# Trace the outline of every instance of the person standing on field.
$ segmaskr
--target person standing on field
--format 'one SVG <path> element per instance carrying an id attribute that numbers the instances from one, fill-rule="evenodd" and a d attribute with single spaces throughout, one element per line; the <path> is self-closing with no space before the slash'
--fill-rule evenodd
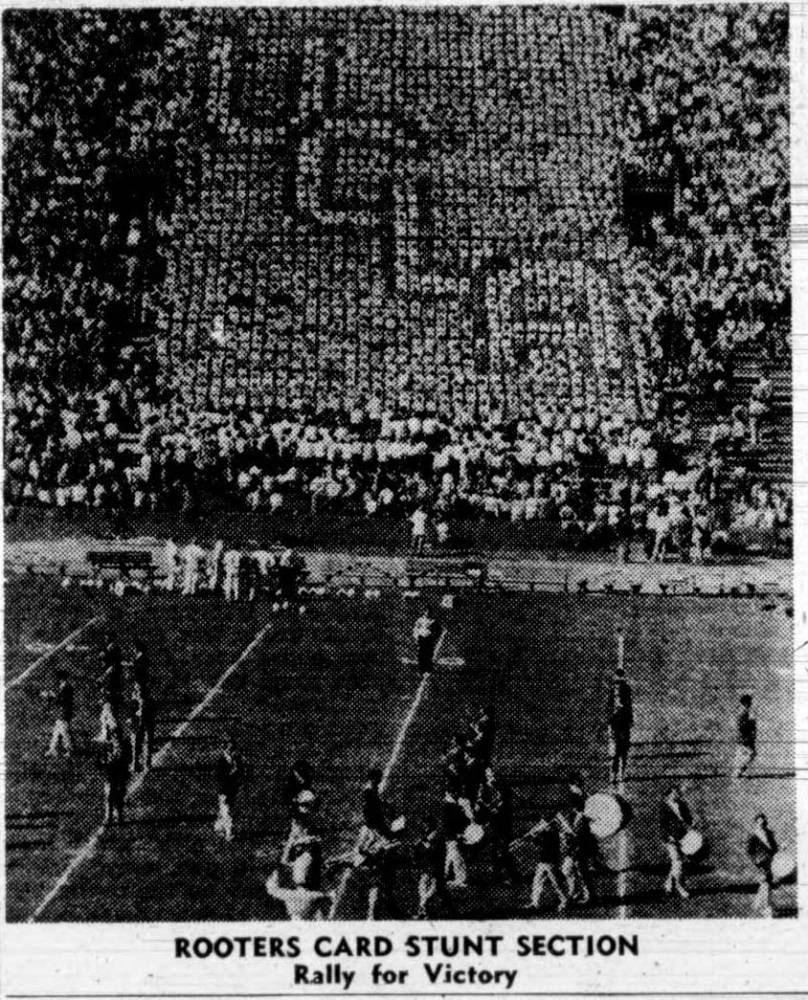
<path id="1" fill-rule="evenodd" d="M 58 756 L 60 748 L 66 758 L 71 757 L 73 749 L 72 722 L 74 715 L 74 688 L 67 674 L 64 670 L 59 669 L 55 671 L 56 686 L 53 691 L 43 691 L 43 697 L 54 704 L 56 717 L 54 723 L 50 742 L 45 756 L 52 757 Z"/>

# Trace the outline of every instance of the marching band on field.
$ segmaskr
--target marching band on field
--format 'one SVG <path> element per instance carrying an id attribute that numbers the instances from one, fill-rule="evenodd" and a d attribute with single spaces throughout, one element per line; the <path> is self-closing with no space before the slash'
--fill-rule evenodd
<path id="1" fill-rule="evenodd" d="M 304 759 L 291 765 L 281 792 L 290 825 L 278 864 L 264 884 L 268 895 L 283 904 L 290 918 L 314 919 L 334 914 L 339 890 L 325 890 L 322 880 L 336 869 L 343 870 L 343 889 L 350 872 L 361 872 L 368 889 L 367 918 L 403 916 L 397 894 L 397 874 L 406 867 L 416 874 L 417 918 L 456 913 L 455 893 L 468 887 L 469 867 L 488 851 L 493 883 L 504 886 L 530 882 L 528 909 L 538 910 L 549 890 L 559 913 L 593 900 L 592 875 L 599 868 L 606 871 L 600 847 L 624 831 L 633 816 L 623 792 L 634 718 L 633 692 L 620 658 L 610 684 L 606 709 L 611 787 L 588 795 L 582 774 L 569 774 L 563 802 L 539 815 L 526 833 L 514 838 L 512 791 L 493 763 L 497 728 L 494 705 L 478 705 L 451 738 L 441 759 L 441 800 L 439 812 L 428 816 L 411 836 L 405 816 L 393 816 L 383 793 L 387 778 L 378 767 L 367 770 L 360 794 L 362 826 L 352 851 L 325 860 L 317 819 L 320 797 L 315 788 L 315 769 Z M 135 640 L 133 659 L 126 665 L 114 633 L 107 631 L 100 654 L 100 730 L 95 742 L 97 763 L 104 776 L 104 823 L 123 823 L 129 775 L 151 768 L 156 709 L 150 693 L 150 663 L 144 642 Z M 659 805 L 659 840 L 667 860 L 663 891 L 686 900 L 691 894 L 685 881 L 710 848 L 680 785 L 670 785 Z M 753 912 L 771 916 L 771 890 L 795 877 L 793 854 L 781 849 L 764 813 L 757 813 L 745 847 L 760 879 Z M 213 767 L 219 806 L 213 830 L 227 842 L 234 840 L 240 794 L 250 768 L 234 739 L 226 734 Z M 46 756 L 72 756 L 76 745 L 72 728 L 75 694 L 68 672 L 58 668 L 53 689 L 40 692 L 52 704 L 55 718 Z M 741 695 L 732 772 L 735 779 L 746 773 L 756 757 L 757 723 L 750 694 Z M 412 627 L 419 669 L 424 677 L 433 670 L 444 629 L 426 608 Z M 529 877 L 521 872 L 517 858 L 530 854 L 533 871 Z M 124 700 L 125 666 L 130 674 L 131 696 Z M 123 721 L 128 714 L 129 732 L 125 733 Z"/>

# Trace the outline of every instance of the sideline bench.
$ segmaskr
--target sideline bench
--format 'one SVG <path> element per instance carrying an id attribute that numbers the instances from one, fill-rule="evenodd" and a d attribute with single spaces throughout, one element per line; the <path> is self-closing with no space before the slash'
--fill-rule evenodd
<path id="1" fill-rule="evenodd" d="M 149 584 L 153 585 L 157 570 L 150 552 L 141 550 L 103 550 L 87 552 L 87 562 L 92 566 L 95 577 L 99 578 L 103 571 L 113 571 L 120 579 L 132 579 L 136 574 Z"/>

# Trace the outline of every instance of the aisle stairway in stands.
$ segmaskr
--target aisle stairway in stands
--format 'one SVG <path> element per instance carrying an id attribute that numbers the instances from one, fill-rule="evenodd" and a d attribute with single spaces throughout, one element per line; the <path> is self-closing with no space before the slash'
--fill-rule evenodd
<path id="1" fill-rule="evenodd" d="M 773 382 L 773 396 L 771 412 L 761 429 L 758 447 L 747 449 L 750 463 L 760 477 L 775 483 L 788 483 L 791 478 L 793 438 L 791 401 L 792 397 L 791 374 L 789 369 L 783 368 L 773 371 L 760 348 L 750 346 L 736 350 L 729 398 L 732 407 L 739 405 L 746 409 L 754 386 L 765 371 Z M 717 416 L 717 411 L 708 399 L 699 406 L 696 432 L 698 440 L 706 445 L 710 428 Z"/>

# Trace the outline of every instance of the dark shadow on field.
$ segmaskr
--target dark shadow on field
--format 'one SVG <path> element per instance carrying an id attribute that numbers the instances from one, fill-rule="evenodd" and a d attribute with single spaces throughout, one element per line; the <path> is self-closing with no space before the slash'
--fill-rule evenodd
<path id="1" fill-rule="evenodd" d="M 646 740 L 632 740 L 632 747 L 656 746 L 665 745 L 711 745 L 716 743 L 727 742 L 704 738 L 678 739 L 668 739 L 658 738 Z"/>
<path id="2" fill-rule="evenodd" d="M 703 886 L 688 886 L 690 893 L 692 897 L 711 896 L 727 894 L 752 895 L 756 894 L 759 888 L 759 883 L 755 882 L 729 882 Z"/>
<path id="3" fill-rule="evenodd" d="M 7 825 L 12 824 L 18 824 L 23 825 L 42 821 L 47 822 L 56 822 L 61 818 L 69 817 L 73 815 L 73 810 L 38 810 L 29 812 L 10 812 L 6 813 L 6 819 Z"/>
<path id="4" fill-rule="evenodd" d="M 10 851 L 13 850 L 31 850 L 50 846 L 54 844 L 55 838 L 44 839 L 16 842 L 9 840 L 6 841 L 6 849 Z"/>
<path id="5" fill-rule="evenodd" d="M 626 784 L 633 782 L 647 782 L 664 780 L 667 781 L 677 781 L 716 778 L 725 778 L 728 776 L 726 772 L 716 771 L 711 772 L 666 772 L 643 775 L 636 775 L 630 774 L 624 779 Z"/>
<path id="6" fill-rule="evenodd" d="M 180 824 L 189 824 L 212 823 L 216 817 L 216 813 L 182 813 L 178 814 L 165 814 L 158 816 L 131 818 L 127 817 L 125 823 L 126 827 L 149 827 L 172 826 Z"/>

